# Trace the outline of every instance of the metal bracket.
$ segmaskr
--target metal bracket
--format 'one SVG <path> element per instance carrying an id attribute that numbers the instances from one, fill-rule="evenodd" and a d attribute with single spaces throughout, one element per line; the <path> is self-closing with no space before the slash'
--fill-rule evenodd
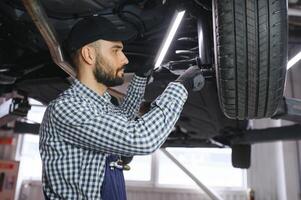
<path id="1" fill-rule="evenodd" d="M 31 107 L 28 101 L 27 97 L 22 98 L 18 97 L 14 97 L 16 98 L 12 98 L 6 101 L 0 105 L 0 127 L 5 125 L 10 122 L 15 120 L 21 117 L 23 117 L 27 116 L 27 114 Z"/>
<path id="2" fill-rule="evenodd" d="M 262 129 L 246 130 L 242 131 L 234 136 L 231 140 L 231 145 L 238 144 L 250 144 L 268 142 L 280 141 L 295 140 L 300 140 L 301 138 L 301 125 L 297 124 L 296 125 L 277 127 Z"/>

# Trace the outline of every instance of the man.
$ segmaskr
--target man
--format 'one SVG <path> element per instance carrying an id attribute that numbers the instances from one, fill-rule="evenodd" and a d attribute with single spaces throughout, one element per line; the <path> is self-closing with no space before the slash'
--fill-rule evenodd
<path id="1" fill-rule="evenodd" d="M 113 105 L 110 101 L 110 96 L 107 91 L 108 87 L 119 85 L 123 83 L 124 67 L 129 62 L 122 51 L 123 47 L 122 41 L 128 40 L 131 36 L 116 27 L 108 20 L 99 16 L 93 16 L 80 21 L 74 26 L 69 35 L 67 48 L 72 56 L 72 60 L 77 72 L 77 79 L 71 87 L 60 95 L 57 99 L 51 102 L 46 110 L 40 130 L 40 152 L 43 164 L 43 190 L 46 199 L 55 199 L 122 200 L 126 198 L 122 166 L 118 164 L 118 156 L 127 156 L 151 154 L 161 146 L 176 123 L 187 97 L 187 90 L 203 87 L 204 79 L 197 67 L 190 68 L 174 82 L 169 84 L 163 93 L 152 103 L 151 110 L 138 119 L 136 115 L 143 96 L 147 79 L 153 66 L 147 65 L 139 69 L 131 82 L 127 94 L 120 106 Z"/>

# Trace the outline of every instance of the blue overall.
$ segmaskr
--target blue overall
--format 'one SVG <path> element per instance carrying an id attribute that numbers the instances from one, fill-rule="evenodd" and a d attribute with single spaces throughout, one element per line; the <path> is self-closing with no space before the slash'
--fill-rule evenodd
<path id="1" fill-rule="evenodd" d="M 105 176 L 104 179 L 102 186 L 102 190 L 101 195 L 103 200 L 126 200 L 126 196 L 125 183 L 122 169 L 115 168 L 111 168 L 110 165 L 111 162 L 116 162 L 118 159 L 118 157 L 114 155 L 111 155 L 106 158 Z"/>

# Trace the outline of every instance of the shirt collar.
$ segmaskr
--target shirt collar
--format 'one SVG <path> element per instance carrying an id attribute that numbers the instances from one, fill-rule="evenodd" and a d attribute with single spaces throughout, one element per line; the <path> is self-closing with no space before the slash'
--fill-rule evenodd
<path id="1" fill-rule="evenodd" d="M 75 79 L 72 85 L 72 87 L 76 90 L 78 94 L 85 96 L 92 99 L 94 101 L 98 103 L 109 103 L 111 99 L 111 98 L 110 94 L 106 91 L 102 96 L 98 94 L 80 82 L 79 80 Z"/>

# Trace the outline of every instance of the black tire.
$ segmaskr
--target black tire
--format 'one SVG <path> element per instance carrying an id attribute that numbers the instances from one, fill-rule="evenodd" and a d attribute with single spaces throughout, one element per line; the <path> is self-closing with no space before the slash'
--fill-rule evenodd
<path id="1" fill-rule="evenodd" d="M 214 0 L 213 7 L 215 50 L 215 55 L 216 71 L 219 99 L 222 110 L 227 117 L 235 119 L 248 119 L 269 117 L 273 115 L 283 95 L 284 81 L 285 80 L 287 56 L 287 5 L 286 0 Z"/>
<path id="2" fill-rule="evenodd" d="M 236 168 L 248 169 L 250 167 L 251 161 L 251 145 L 247 144 L 238 144 L 232 146 L 232 166 Z"/>

